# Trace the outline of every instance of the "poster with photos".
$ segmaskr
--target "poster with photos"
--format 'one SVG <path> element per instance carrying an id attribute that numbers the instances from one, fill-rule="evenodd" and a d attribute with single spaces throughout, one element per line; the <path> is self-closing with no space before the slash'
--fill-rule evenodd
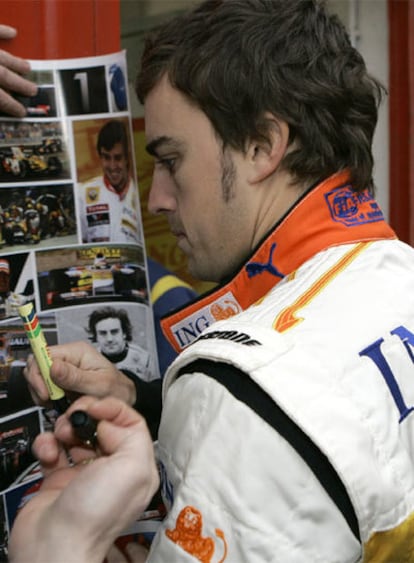
<path id="1" fill-rule="evenodd" d="M 36 489 L 40 477 L 27 450 L 36 434 L 53 423 L 56 413 L 34 407 L 23 376 L 26 360 L 31 351 L 17 308 L 29 302 L 33 304 L 49 345 L 87 339 L 120 368 L 124 367 L 146 381 L 159 377 L 149 285 L 133 144 L 132 125 L 128 95 L 125 51 L 99 57 L 50 61 L 31 61 L 32 71 L 29 78 L 38 84 L 38 93 L 32 98 L 18 98 L 27 107 L 27 117 L 19 119 L 0 114 L 0 442 L 3 543 L 1 549 L 6 552 L 10 526 L 21 500 Z"/>

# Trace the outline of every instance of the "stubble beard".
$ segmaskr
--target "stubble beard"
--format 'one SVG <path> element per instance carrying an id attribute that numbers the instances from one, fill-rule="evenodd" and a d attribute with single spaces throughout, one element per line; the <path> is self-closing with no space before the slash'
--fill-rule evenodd
<path id="1" fill-rule="evenodd" d="M 223 198 L 226 203 L 227 203 L 234 197 L 235 193 L 234 189 L 236 174 L 236 169 L 232 158 L 228 151 L 224 147 L 223 149 L 221 159 L 221 183 Z"/>
<path id="2" fill-rule="evenodd" d="M 195 257 L 188 256 L 187 261 L 188 269 L 191 275 L 195 278 L 204 281 L 217 283 L 227 275 L 227 268 L 224 272 L 224 264 L 199 264 Z M 232 158 L 228 151 L 223 147 L 221 158 L 221 188 L 223 201 L 228 204 L 235 195 L 235 191 L 234 189 L 236 177 L 236 169 Z"/>

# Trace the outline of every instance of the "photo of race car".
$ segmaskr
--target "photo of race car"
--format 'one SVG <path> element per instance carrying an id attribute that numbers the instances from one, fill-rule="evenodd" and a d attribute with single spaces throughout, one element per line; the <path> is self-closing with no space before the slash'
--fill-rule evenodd
<path id="1" fill-rule="evenodd" d="M 16 99 L 26 108 L 27 116 L 31 118 L 40 118 L 55 117 L 57 116 L 56 95 L 56 91 L 53 84 L 39 84 L 37 92 L 35 96 L 29 97 L 17 94 Z M 50 76 L 49 80 L 53 80 L 52 76 Z M 35 79 L 34 74 L 31 78 Z M 42 78 L 46 78 L 44 74 Z"/>
<path id="2" fill-rule="evenodd" d="M 42 310 L 63 307 L 69 304 L 83 304 L 105 300 L 116 301 L 130 301 L 138 303 L 148 303 L 148 292 L 145 268 L 142 253 L 134 249 L 126 247 L 107 247 L 69 248 L 64 251 L 41 251 L 36 253 L 38 283 Z"/>
<path id="3" fill-rule="evenodd" d="M 0 189 L 0 246 L 29 246 L 34 244 L 42 246 L 42 241 L 56 237 L 54 244 L 64 244 L 65 239 L 68 244 L 74 240 L 67 238 L 76 235 L 76 225 L 74 217 L 73 185 L 60 185 L 58 186 L 39 186 L 24 190 L 12 190 L 8 188 Z"/>
<path id="4" fill-rule="evenodd" d="M 32 149 L 23 149 L 17 146 L 13 146 L 8 149 L 3 150 L 0 154 L 0 179 L 9 176 L 16 177 L 20 179 L 24 179 L 28 176 L 51 176 L 55 177 L 61 174 L 63 167 L 61 160 L 56 155 L 46 157 L 37 153 Z"/>
<path id="5" fill-rule="evenodd" d="M 51 106 L 46 104 L 38 104 L 36 105 L 28 106 L 27 109 L 27 115 L 30 116 L 42 116 L 46 117 L 49 116 L 51 110 Z"/>
<path id="6" fill-rule="evenodd" d="M 42 140 L 42 143 L 38 145 L 33 148 L 35 154 L 44 154 L 55 153 L 63 151 L 63 147 L 61 139 L 57 138 L 49 137 Z"/>
<path id="7" fill-rule="evenodd" d="M 13 182 L 23 182 L 35 180 L 46 181 L 52 179 L 70 179 L 70 159 L 66 135 L 60 123 L 56 122 L 25 121 L 21 122 L 15 121 L 0 121 L 0 183 Z"/>
<path id="8" fill-rule="evenodd" d="M 46 300 L 41 305 L 45 308 L 62 306 L 68 302 L 88 302 L 92 300 L 97 300 L 111 298 L 111 300 L 124 299 L 130 299 L 137 302 L 147 302 L 145 271 L 142 266 L 135 264 L 116 264 L 108 265 L 104 268 L 93 265 L 77 266 L 72 266 L 68 268 L 50 270 L 48 273 L 39 274 L 39 283 L 42 290 L 46 283 L 49 289 L 45 292 Z"/>

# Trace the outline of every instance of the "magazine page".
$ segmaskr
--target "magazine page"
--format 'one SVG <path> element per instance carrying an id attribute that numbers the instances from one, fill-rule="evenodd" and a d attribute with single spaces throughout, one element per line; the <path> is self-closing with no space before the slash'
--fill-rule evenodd
<path id="1" fill-rule="evenodd" d="M 38 93 L 34 98 L 20 99 L 27 108 L 27 116 L 23 120 L 0 115 L 0 477 L 3 505 L 3 534 L 1 551 L 6 551 L 7 537 L 12 521 L 8 498 L 16 508 L 16 486 L 31 479 L 35 487 L 39 476 L 36 471 L 26 474 L 34 459 L 14 462 L 12 479 L 9 474 L 9 457 L 21 459 L 23 443 L 29 443 L 42 428 L 52 424 L 55 413 L 34 408 L 34 416 L 20 420 L 31 402 L 22 372 L 31 347 L 17 310 L 21 305 L 32 302 L 49 345 L 87 339 L 116 365 L 147 381 L 160 377 L 157 357 L 138 189 L 127 83 L 125 51 L 100 57 L 49 61 L 31 61 L 31 79 L 38 84 Z"/>

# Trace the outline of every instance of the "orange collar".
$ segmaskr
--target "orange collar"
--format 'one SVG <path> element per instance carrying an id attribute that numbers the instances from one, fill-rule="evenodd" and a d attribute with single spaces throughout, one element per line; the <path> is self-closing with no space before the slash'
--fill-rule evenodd
<path id="1" fill-rule="evenodd" d="M 180 352 L 195 340 L 205 328 L 216 321 L 230 317 L 244 310 L 261 298 L 284 278 L 321 250 L 338 245 L 357 242 L 396 238 L 395 233 L 385 221 L 382 212 L 377 203 L 367 190 L 361 193 L 355 193 L 352 189 L 347 171 L 332 176 L 307 193 L 276 226 L 232 279 L 189 305 L 164 318 L 161 323 L 164 334 L 175 350 Z"/>
<path id="2" fill-rule="evenodd" d="M 130 186 L 131 182 L 131 178 L 129 177 L 127 182 L 126 182 L 125 186 L 121 192 L 118 192 L 112 185 L 106 175 L 104 175 L 103 178 L 105 186 L 108 190 L 114 193 L 118 196 L 120 201 L 121 201 L 125 198 Z"/>

